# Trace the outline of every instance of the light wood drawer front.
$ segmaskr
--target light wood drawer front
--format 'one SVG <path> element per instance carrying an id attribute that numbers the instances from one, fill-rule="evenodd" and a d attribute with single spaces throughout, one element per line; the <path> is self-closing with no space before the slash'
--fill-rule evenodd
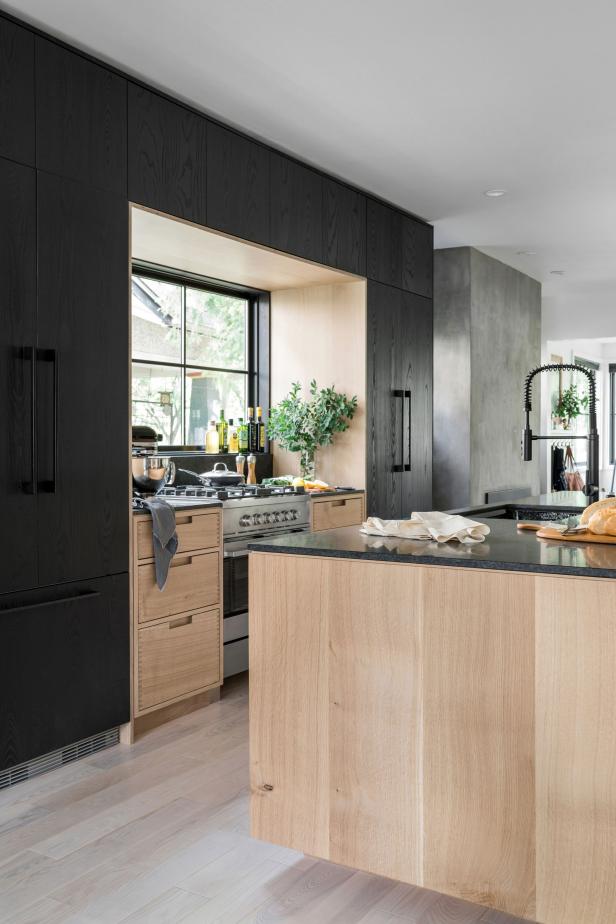
<path id="1" fill-rule="evenodd" d="M 176 555 L 172 561 L 169 571 L 167 583 L 163 591 L 159 590 L 156 584 L 154 563 L 138 566 L 138 622 L 142 623 L 160 618 L 188 612 L 220 603 L 220 582 L 219 563 L 220 559 L 218 551 L 207 553 Z"/>
<path id="2" fill-rule="evenodd" d="M 313 529 L 316 531 L 361 524 L 363 520 L 363 499 L 359 497 L 348 497 L 346 498 L 338 498 L 326 501 L 314 501 L 313 516 Z"/>
<path id="3" fill-rule="evenodd" d="M 220 544 L 220 512 L 215 512 L 204 514 L 198 514 L 176 511 L 176 527 L 179 543 L 178 553 L 196 550 L 217 549 Z M 138 559 L 141 560 L 153 557 L 152 529 L 151 519 L 139 516 L 137 524 L 137 551 Z"/>
<path id="4" fill-rule="evenodd" d="M 138 631 L 138 665 L 139 679 L 138 688 L 139 710 L 143 710 L 198 691 L 207 686 L 220 682 L 220 609 L 216 609 L 205 612 L 198 612 L 179 617 Z"/>

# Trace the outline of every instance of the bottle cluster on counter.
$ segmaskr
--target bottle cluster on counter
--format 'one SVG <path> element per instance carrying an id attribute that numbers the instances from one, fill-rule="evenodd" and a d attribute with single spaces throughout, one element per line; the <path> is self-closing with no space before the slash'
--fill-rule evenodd
<path id="1" fill-rule="evenodd" d="M 247 418 L 239 418 L 237 423 L 232 419 L 226 420 L 224 409 L 221 409 L 219 420 L 211 418 L 205 437 L 205 450 L 207 454 L 230 453 L 249 453 L 253 454 L 265 452 L 266 436 L 265 424 L 261 407 L 256 407 L 256 417 L 251 406 L 247 408 Z"/>

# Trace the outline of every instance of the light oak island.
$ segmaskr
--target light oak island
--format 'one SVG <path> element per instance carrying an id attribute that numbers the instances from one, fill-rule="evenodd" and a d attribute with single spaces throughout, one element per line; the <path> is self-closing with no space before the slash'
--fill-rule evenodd
<path id="1" fill-rule="evenodd" d="M 469 547 L 366 537 L 355 527 L 281 537 L 253 545 L 250 557 L 250 660 L 251 824 L 255 837 L 362 870 L 447 893 L 544 924 L 601 924 L 616 920 L 616 547 L 543 542 L 530 533 L 518 534 L 512 521 L 490 521 L 492 532 L 485 544 Z"/>

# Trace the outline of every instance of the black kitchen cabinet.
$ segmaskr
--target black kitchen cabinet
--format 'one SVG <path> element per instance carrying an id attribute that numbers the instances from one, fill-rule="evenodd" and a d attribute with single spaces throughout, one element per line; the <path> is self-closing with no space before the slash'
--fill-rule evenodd
<path id="1" fill-rule="evenodd" d="M 37 168 L 86 183 L 125 196 L 127 183 L 126 158 L 127 135 L 126 80 L 106 68 L 43 38 L 36 37 L 36 90 Z"/>
<path id="2" fill-rule="evenodd" d="M 207 226 L 246 239 L 268 245 L 270 237 L 269 210 L 270 206 L 270 152 L 263 145 L 233 131 L 210 122 L 208 129 L 207 214 Z"/>
<path id="3" fill-rule="evenodd" d="M 270 192 L 270 241 L 272 247 L 317 262 L 322 262 L 323 241 L 322 228 L 322 175 L 274 151 L 271 155 Z"/>
<path id="4" fill-rule="evenodd" d="M 323 179 L 323 262 L 328 265 L 363 276 L 366 272 L 366 199 L 361 193 L 330 178 Z"/>
<path id="5" fill-rule="evenodd" d="M 0 596 L 0 703 L 0 771 L 127 722 L 130 710 L 129 657 L 129 581 L 127 573 L 85 583 L 69 584 L 25 593 Z"/>
<path id="6" fill-rule="evenodd" d="M 403 214 L 402 219 L 402 288 L 408 291 L 431 299 L 433 292 L 433 227 Z"/>
<path id="7" fill-rule="evenodd" d="M 432 447 L 432 304 L 430 300 L 404 292 L 397 288 L 369 281 L 367 312 L 367 506 L 369 515 L 395 519 L 409 516 L 413 510 L 431 509 L 432 479 L 431 459 Z"/>
<path id="8" fill-rule="evenodd" d="M 370 279 L 401 288 L 407 291 L 427 297 L 432 297 L 433 249 L 433 231 L 432 227 L 378 201 L 369 199 L 367 209 L 367 274 Z"/>
<path id="9" fill-rule="evenodd" d="M 202 225 L 206 225 L 206 149 L 207 127 L 206 119 L 187 109 L 139 86 L 129 83 L 128 90 L 128 196 L 131 201 Z"/>
<path id="10" fill-rule="evenodd" d="M 35 101 L 34 78 L 34 37 L 31 32 L 6 19 L 0 18 L 0 155 L 27 165 L 34 165 L 35 153 Z"/>
<path id="11" fill-rule="evenodd" d="M 2 323 L 0 327 L 0 420 L 4 438 L 0 443 L 0 495 L 5 527 L 0 532 L 0 593 L 31 587 L 36 584 L 36 498 L 34 493 L 33 458 L 35 438 L 33 434 L 34 395 L 32 390 L 36 317 L 36 177 L 34 169 L 0 158 L 0 285 L 2 292 Z"/>
<path id="12" fill-rule="evenodd" d="M 125 198 L 48 174 L 38 174 L 38 280 L 37 445 L 39 581 L 41 585 L 96 577 L 128 570 L 128 411 L 129 389 L 128 366 L 128 207 Z"/>

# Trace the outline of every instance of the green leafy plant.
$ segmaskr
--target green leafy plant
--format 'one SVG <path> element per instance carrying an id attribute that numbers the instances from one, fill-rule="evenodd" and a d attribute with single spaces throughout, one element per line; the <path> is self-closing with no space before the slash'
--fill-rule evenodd
<path id="1" fill-rule="evenodd" d="M 319 389 L 314 379 L 309 383 L 310 399 L 304 400 L 301 396 L 301 383 L 292 383 L 290 392 L 275 406 L 270 409 L 268 425 L 268 436 L 284 449 L 300 453 L 300 467 L 303 478 L 314 480 L 316 452 L 319 448 L 331 444 L 335 434 L 347 430 L 357 408 L 357 396 L 350 398 L 336 391 L 333 387 Z"/>
<path id="2" fill-rule="evenodd" d="M 565 420 L 573 420 L 587 410 L 589 402 L 589 394 L 580 394 L 576 383 L 572 383 L 567 388 L 563 390 L 557 402 L 555 410 L 556 415 Z"/>

